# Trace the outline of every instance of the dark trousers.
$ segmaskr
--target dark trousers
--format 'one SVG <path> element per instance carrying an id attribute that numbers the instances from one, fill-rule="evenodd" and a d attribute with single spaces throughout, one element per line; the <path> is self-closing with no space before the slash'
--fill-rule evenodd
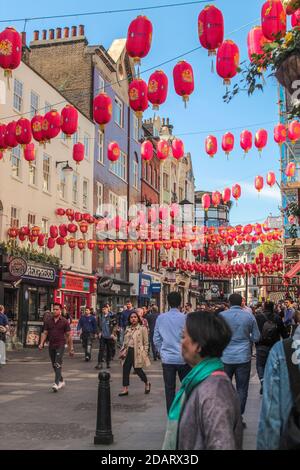
<path id="1" fill-rule="evenodd" d="M 162 364 L 163 370 L 163 375 L 165 387 L 165 393 L 167 410 L 168 414 L 175 396 L 176 388 L 176 374 L 178 373 L 179 378 L 181 382 L 190 371 L 191 369 L 189 365 L 185 364 L 178 365 L 174 364 Z"/>
<path id="2" fill-rule="evenodd" d="M 98 363 L 100 363 L 103 361 L 104 357 L 105 355 L 107 364 L 109 364 L 111 360 L 112 356 L 113 339 L 109 338 L 105 338 L 101 337 L 99 342 L 99 346 Z"/>
<path id="3" fill-rule="evenodd" d="M 128 352 L 125 361 L 123 365 L 123 387 L 128 387 L 129 385 L 129 378 L 131 369 L 134 365 L 134 348 L 128 348 Z M 135 372 L 144 383 L 147 384 L 148 380 L 146 375 L 142 368 L 136 368 L 134 367 Z"/>
<path id="4" fill-rule="evenodd" d="M 65 348 L 63 347 L 59 347 L 61 348 L 50 349 L 49 347 L 49 355 L 51 360 L 52 366 L 55 372 L 55 381 L 56 385 L 60 385 L 58 383 L 63 381 L 62 372 L 62 368 L 63 356 Z"/>
<path id="5" fill-rule="evenodd" d="M 251 360 L 250 362 L 238 364 L 224 364 L 224 368 L 226 373 L 232 381 L 233 376 L 235 376 L 236 386 L 237 392 L 240 400 L 241 410 L 241 414 L 243 415 L 245 410 L 248 393 L 249 384 L 250 380 L 251 366 Z"/>
<path id="6" fill-rule="evenodd" d="M 270 350 L 270 348 L 266 346 L 256 346 L 256 368 L 259 379 L 262 381 L 264 377 L 264 373 L 265 367 Z"/>
<path id="7" fill-rule="evenodd" d="M 156 347 L 155 347 L 153 339 L 154 335 L 153 333 L 151 334 L 150 335 L 150 340 L 151 348 L 153 356 L 153 359 L 156 360 L 157 360 L 158 354 Z"/>
<path id="8" fill-rule="evenodd" d="M 88 332 L 83 332 L 82 335 L 81 340 L 82 338 L 82 345 L 84 349 L 85 353 L 85 357 L 91 359 L 92 347 L 92 334 Z"/>

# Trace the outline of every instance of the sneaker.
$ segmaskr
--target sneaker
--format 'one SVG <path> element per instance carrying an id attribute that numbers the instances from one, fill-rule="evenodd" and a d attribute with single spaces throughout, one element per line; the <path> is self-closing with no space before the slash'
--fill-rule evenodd
<path id="1" fill-rule="evenodd" d="M 64 387 L 66 386 L 64 385 L 66 385 L 64 381 L 60 382 L 59 381 L 58 389 L 60 389 Z"/>
<path id="2" fill-rule="evenodd" d="M 95 367 L 95 369 L 99 370 L 103 368 L 103 364 L 102 363 L 98 363 Z"/>
<path id="3" fill-rule="evenodd" d="M 88 362 L 90 359 L 87 355 L 85 358 L 85 362 Z"/>
<path id="4" fill-rule="evenodd" d="M 57 384 L 55 382 L 52 386 L 52 388 L 53 392 L 57 392 L 59 388 Z"/>
<path id="5" fill-rule="evenodd" d="M 247 427 L 247 425 L 245 421 L 243 419 L 242 424 L 243 429 L 246 429 Z"/>

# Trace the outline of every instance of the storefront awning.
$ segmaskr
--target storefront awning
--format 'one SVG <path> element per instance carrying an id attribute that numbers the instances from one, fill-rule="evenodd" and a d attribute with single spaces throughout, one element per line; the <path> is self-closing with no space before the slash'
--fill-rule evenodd
<path id="1" fill-rule="evenodd" d="M 292 269 L 285 274 L 285 278 L 291 279 L 297 275 L 300 270 L 300 261 L 298 261 L 293 267 Z"/>

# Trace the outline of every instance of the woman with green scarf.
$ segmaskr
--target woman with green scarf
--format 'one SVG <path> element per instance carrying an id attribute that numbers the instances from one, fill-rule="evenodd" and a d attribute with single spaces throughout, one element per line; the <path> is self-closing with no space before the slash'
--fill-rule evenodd
<path id="1" fill-rule="evenodd" d="M 242 423 L 239 400 L 236 392 L 225 372 L 221 358 L 223 351 L 230 341 L 231 337 L 231 332 L 224 319 L 209 312 L 197 312 L 188 314 L 182 341 L 182 353 L 185 360 L 192 368 L 191 372 L 184 379 L 181 387 L 174 400 L 169 413 L 167 429 L 162 450 L 233 450 L 242 448 Z"/>

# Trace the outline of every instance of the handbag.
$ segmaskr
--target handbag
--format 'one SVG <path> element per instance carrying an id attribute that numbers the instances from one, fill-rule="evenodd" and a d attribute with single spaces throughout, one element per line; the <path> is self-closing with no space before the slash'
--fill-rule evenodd
<path id="1" fill-rule="evenodd" d="M 124 346 L 120 349 L 119 354 L 119 358 L 120 360 L 124 360 L 126 357 L 128 352 L 128 348 Z"/>

